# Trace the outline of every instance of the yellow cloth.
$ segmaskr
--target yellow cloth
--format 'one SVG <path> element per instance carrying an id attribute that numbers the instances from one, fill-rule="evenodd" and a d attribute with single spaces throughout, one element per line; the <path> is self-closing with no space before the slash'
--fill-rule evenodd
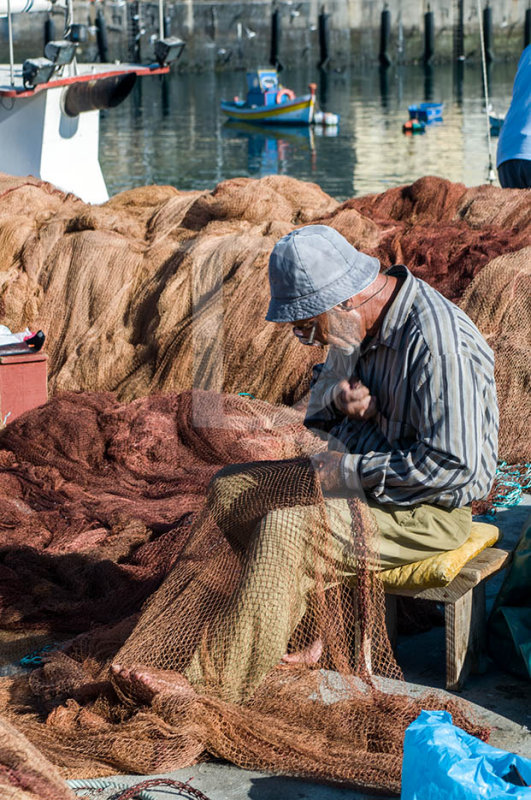
<path id="1" fill-rule="evenodd" d="M 496 526 L 485 523 L 473 522 L 469 538 L 460 546 L 453 550 L 435 555 L 420 561 L 381 571 L 380 576 L 386 588 L 416 590 L 441 587 L 450 583 L 457 575 L 465 564 L 485 549 L 496 543 L 499 538 L 499 530 Z"/>

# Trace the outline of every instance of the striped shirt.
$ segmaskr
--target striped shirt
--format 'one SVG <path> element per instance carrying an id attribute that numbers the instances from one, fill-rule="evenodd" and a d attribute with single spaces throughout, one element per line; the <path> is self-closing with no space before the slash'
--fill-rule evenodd
<path id="1" fill-rule="evenodd" d="M 346 452 L 340 465 L 344 484 L 351 489 L 362 489 L 379 503 L 406 506 L 427 502 L 450 508 L 460 507 L 487 496 L 495 476 L 497 456 L 498 410 L 493 370 L 493 354 L 476 327 L 464 312 L 423 281 L 414 277 L 406 267 L 397 265 L 386 272 L 404 281 L 387 313 L 377 336 L 363 340 L 359 354 L 348 355 L 336 348 L 330 348 L 325 363 L 315 368 L 305 426 L 327 434 L 329 449 Z M 377 401 L 377 414 L 367 421 L 349 419 L 340 413 L 333 401 L 333 391 L 339 380 L 360 379 Z"/>

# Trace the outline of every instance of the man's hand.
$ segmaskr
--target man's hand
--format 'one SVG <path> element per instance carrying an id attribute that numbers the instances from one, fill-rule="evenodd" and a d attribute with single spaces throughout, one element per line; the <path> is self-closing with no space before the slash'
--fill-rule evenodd
<path id="1" fill-rule="evenodd" d="M 322 488 L 328 491 L 341 488 L 343 484 L 340 467 L 341 461 L 344 454 L 336 451 L 327 451 L 312 457 L 312 463 L 319 476 Z"/>
<path id="2" fill-rule="evenodd" d="M 376 414 L 376 398 L 370 394 L 369 389 L 359 381 L 350 382 L 346 380 L 338 382 L 334 395 L 334 401 L 339 411 L 351 419 L 368 420 Z"/>

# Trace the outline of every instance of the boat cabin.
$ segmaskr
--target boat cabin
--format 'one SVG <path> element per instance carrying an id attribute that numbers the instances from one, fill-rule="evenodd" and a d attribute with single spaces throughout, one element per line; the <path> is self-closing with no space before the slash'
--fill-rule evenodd
<path id="1" fill-rule="evenodd" d="M 271 68 L 264 68 L 247 72 L 247 87 L 248 91 L 247 98 L 247 104 L 251 106 L 270 106 L 275 105 L 278 91 L 279 91 L 279 83 L 277 71 Z"/>

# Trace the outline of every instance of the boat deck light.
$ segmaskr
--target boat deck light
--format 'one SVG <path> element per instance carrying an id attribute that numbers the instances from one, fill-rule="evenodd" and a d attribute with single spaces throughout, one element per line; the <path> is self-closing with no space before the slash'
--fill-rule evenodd
<path id="1" fill-rule="evenodd" d="M 155 58 L 161 66 L 175 62 L 180 57 L 185 46 L 185 42 L 176 37 L 168 37 L 156 41 L 154 47 Z"/>
<path id="2" fill-rule="evenodd" d="M 23 64 L 22 71 L 23 82 L 25 87 L 35 87 L 36 85 L 48 82 L 51 78 L 56 67 L 54 62 L 44 57 L 30 59 L 26 59 Z"/>
<path id="3" fill-rule="evenodd" d="M 46 58 L 53 62 L 57 67 L 66 65 L 71 63 L 75 55 L 78 46 L 77 42 L 66 40 L 57 40 L 55 41 L 50 41 L 46 44 L 44 53 Z"/>

